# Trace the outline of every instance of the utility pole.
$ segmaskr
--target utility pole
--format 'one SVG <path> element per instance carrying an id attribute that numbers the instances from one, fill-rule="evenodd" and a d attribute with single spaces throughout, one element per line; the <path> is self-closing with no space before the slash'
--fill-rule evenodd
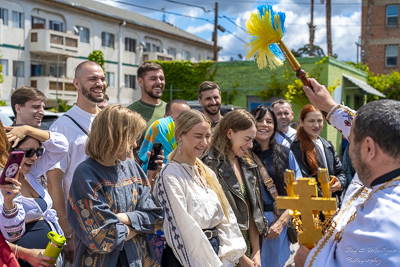
<path id="1" fill-rule="evenodd" d="M 218 49 L 217 40 L 218 22 L 218 2 L 216 2 L 215 5 L 215 16 L 214 31 L 213 35 L 214 47 L 214 54 L 213 59 L 214 61 L 218 61 Z"/>
<path id="2" fill-rule="evenodd" d="M 357 47 L 357 59 L 356 63 L 359 63 L 359 49 L 361 46 L 361 36 L 359 36 L 358 44 L 356 41 L 355 43 Z M 361 67 L 361 64 L 360 65 Z"/>

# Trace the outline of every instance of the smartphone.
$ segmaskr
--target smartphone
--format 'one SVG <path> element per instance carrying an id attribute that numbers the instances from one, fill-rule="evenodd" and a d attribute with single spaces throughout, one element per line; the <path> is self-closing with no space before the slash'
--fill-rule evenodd
<path id="1" fill-rule="evenodd" d="M 148 165 L 147 169 L 150 170 L 157 170 L 158 168 L 158 164 L 154 162 L 158 159 L 158 155 L 160 155 L 163 148 L 163 145 L 160 143 L 154 143 L 153 146 L 151 154 Z"/>
<path id="2" fill-rule="evenodd" d="M 5 178 L 15 178 L 16 175 L 20 166 L 25 153 L 24 151 L 12 151 L 10 154 L 6 164 L 0 177 L 0 184 L 4 185 L 5 184 L 10 184 L 9 182 L 5 181 Z"/>

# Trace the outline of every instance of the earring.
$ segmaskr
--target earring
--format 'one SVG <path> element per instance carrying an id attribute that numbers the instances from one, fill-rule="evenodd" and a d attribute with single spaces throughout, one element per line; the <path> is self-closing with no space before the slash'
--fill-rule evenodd
<path id="1" fill-rule="evenodd" d="M 182 154 L 181 150 L 182 146 L 182 139 L 179 139 L 178 142 L 178 152 L 180 156 Z"/>

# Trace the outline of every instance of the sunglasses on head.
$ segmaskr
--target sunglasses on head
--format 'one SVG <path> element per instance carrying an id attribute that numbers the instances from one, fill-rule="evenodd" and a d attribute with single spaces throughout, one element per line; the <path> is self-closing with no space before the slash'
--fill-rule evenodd
<path id="1" fill-rule="evenodd" d="M 28 150 L 14 149 L 16 151 L 23 151 L 25 153 L 25 157 L 28 158 L 29 158 L 33 157 L 36 152 L 37 157 L 39 157 L 43 155 L 44 150 L 45 149 L 41 147 L 37 149 L 36 150 L 32 148 L 26 149 Z"/>

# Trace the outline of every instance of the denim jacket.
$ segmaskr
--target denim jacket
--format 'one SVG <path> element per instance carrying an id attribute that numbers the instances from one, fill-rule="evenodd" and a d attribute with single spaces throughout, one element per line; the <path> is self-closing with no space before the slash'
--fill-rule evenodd
<path id="1" fill-rule="evenodd" d="M 224 160 L 223 157 L 217 157 L 217 151 L 212 148 L 209 152 L 201 157 L 202 161 L 215 172 L 230 205 L 236 217 L 240 229 L 245 230 L 249 230 L 249 207 L 243 195 L 237 178 L 232 167 L 227 159 Z M 255 223 L 259 232 L 261 241 L 264 234 L 266 234 L 268 230 L 268 223 L 263 214 L 263 203 L 261 191 L 261 179 L 259 174 L 258 167 L 255 163 L 251 164 L 247 162 L 242 158 L 238 158 L 243 176 L 243 182 L 246 187 L 248 199 Z"/>

